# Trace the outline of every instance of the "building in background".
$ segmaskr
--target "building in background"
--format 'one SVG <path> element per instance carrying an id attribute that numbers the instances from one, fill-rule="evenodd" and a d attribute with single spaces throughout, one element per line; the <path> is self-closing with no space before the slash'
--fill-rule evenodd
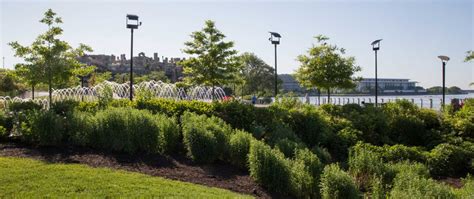
<path id="1" fill-rule="evenodd" d="M 301 87 L 294 77 L 292 75 L 288 74 L 280 74 L 278 76 L 282 83 L 282 85 L 281 87 L 284 93 L 291 92 L 297 93 L 301 93 L 305 92 L 305 89 Z"/>
<path id="2" fill-rule="evenodd" d="M 154 53 L 154 57 L 146 57 L 144 52 L 138 53 L 138 57 L 134 57 L 134 73 L 141 75 L 154 71 L 164 71 L 165 75 L 169 78 L 171 82 L 175 82 L 179 80 L 183 75 L 183 70 L 181 66 L 176 64 L 180 61 L 185 59 L 183 58 L 170 58 L 170 59 L 162 57 L 161 60 L 158 56 L 158 53 Z M 126 58 L 125 54 L 121 54 L 119 58 L 114 55 L 86 55 L 79 58 L 80 62 L 90 65 L 96 65 L 99 72 L 105 72 L 109 71 L 113 74 L 126 73 L 130 73 L 130 60 Z"/>
<path id="3" fill-rule="evenodd" d="M 409 93 L 426 92 L 426 90 L 416 86 L 417 82 L 415 81 L 411 81 L 408 79 L 382 78 L 378 78 L 378 87 L 380 91 L 380 93 L 387 93 L 385 94 L 394 93 Z M 375 88 L 375 78 L 363 78 L 361 81 L 357 82 L 356 91 L 362 93 L 369 93 L 374 92 Z"/>

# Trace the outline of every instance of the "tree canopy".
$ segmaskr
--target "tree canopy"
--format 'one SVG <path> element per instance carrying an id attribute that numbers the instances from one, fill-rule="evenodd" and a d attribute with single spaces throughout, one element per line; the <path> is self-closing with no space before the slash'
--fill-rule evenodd
<path id="1" fill-rule="evenodd" d="M 58 87 L 64 87 L 69 85 L 72 79 L 74 79 L 74 70 L 83 66 L 76 58 L 84 55 L 85 52 L 92 52 L 92 49 L 88 45 L 80 44 L 78 48 L 72 48 L 67 42 L 58 38 L 63 34 L 63 30 L 60 26 L 63 22 L 61 18 L 57 16 L 58 15 L 49 8 L 44 14 L 44 17 L 39 21 L 49 28 L 42 34 L 40 34 L 30 46 L 24 46 L 15 41 L 9 43 L 15 52 L 15 56 L 23 58 L 25 63 L 14 66 L 18 70 L 18 74 L 31 86 L 41 83 L 49 84 L 49 100 L 52 101 L 52 90 L 53 86 Z"/>
<path id="2" fill-rule="evenodd" d="M 317 40 L 317 44 L 313 44 L 313 46 L 307 50 L 307 54 L 299 55 L 297 58 L 301 65 L 297 70 L 295 76 L 298 82 L 304 87 L 310 89 L 315 87 L 324 89 L 328 91 L 328 99 L 330 99 L 330 89 L 335 88 L 341 88 L 345 89 L 354 87 L 355 85 L 354 80 L 357 80 L 353 76 L 356 72 L 361 71 L 360 67 L 355 65 L 355 57 L 342 57 L 345 53 L 345 49 L 341 48 L 336 45 L 332 45 L 327 43 L 329 39 L 327 36 L 319 35 L 314 38 Z"/>
<path id="3" fill-rule="evenodd" d="M 233 49 L 234 45 L 233 41 L 225 42 L 225 35 L 217 29 L 213 21 L 207 20 L 204 27 L 201 31 L 196 31 L 191 34 L 191 41 L 185 42 L 185 47 L 182 51 L 187 54 L 194 56 L 179 63 L 183 68 L 185 76 L 184 80 L 188 83 L 215 87 L 216 86 L 222 86 L 230 83 L 234 83 L 238 77 L 241 66 L 236 55 L 237 51 Z"/>
<path id="4" fill-rule="evenodd" d="M 273 92 L 274 86 L 274 68 L 270 66 L 257 56 L 255 54 L 246 52 L 240 56 L 241 62 L 243 64 L 242 73 L 243 82 L 242 89 L 244 95 L 250 95 L 255 94 L 259 96 L 271 96 Z"/>

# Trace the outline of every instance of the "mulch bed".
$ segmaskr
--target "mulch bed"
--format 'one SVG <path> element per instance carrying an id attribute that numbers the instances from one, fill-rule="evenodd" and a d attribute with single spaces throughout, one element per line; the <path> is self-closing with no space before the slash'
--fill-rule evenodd
<path id="1" fill-rule="evenodd" d="M 226 189 L 236 192 L 252 195 L 261 198 L 281 198 L 282 196 L 268 191 L 259 186 L 249 175 L 247 171 L 243 171 L 225 163 L 218 163 L 210 165 L 196 165 L 183 155 L 166 156 L 154 155 L 136 155 L 134 156 L 123 154 L 104 152 L 99 152 L 91 149 L 74 147 L 65 147 L 61 148 L 55 147 L 34 147 L 12 142 L 0 142 L 0 156 L 17 157 L 31 158 L 54 163 L 78 163 L 88 165 L 92 167 L 104 167 L 142 173 L 154 176 L 158 176 L 170 179 Z"/>

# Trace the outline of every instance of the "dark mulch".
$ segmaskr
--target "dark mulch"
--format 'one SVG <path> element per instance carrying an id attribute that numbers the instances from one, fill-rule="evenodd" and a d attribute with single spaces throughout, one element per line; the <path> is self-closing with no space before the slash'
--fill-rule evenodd
<path id="1" fill-rule="evenodd" d="M 0 156 L 20 157 L 31 158 L 54 163 L 76 163 L 85 164 L 94 167 L 104 167 L 142 173 L 154 176 L 160 176 L 165 178 L 231 190 L 237 192 L 251 195 L 261 198 L 283 198 L 277 194 L 269 192 L 261 187 L 249 176 L 248 172 L 240 170 L 230 165 L 224 163 L 220 163 L 209 165 L 197 165 L 192 163 L 189 159 L 182 155 L 165 156 L 155 155 L 130 155 L 106 152 L 100 152 L 86 148 L 70 147 L 34 147 L 12 142 L 0 142 Z"/>

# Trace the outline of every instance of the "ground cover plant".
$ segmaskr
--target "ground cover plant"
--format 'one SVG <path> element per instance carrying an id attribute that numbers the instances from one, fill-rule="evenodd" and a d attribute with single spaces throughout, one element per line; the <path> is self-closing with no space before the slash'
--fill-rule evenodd
<path id="1" fill-rule="evenodd" d="M 259 108 L 236 101 L 210 103 L 194 101 L 177 101 L 165 99 L 140 98 L 136 101 L 112 100 L 105 102 L 65 102 L 54 104 L 50 110 L 42 110 L 30 105 L 15 104 L 14 111 L 8 110 L 0 113 L 0 135 L 6 140 L 17 140 L 34 145 L 46 146 L 65 145 L 74 145 L 108 151 L 113 151 L 131 154 L 141 153 L 166 155 L 176 153 L 184 154 L 196 164 L 229 164 L 248 172 L 251 177 L 263 187 L 282 195 L 303 198 L 333 197 L 352 198 L 368 197 L 383 198 L 403 198 L 402 193 L 409 193 L 416 197 L 424 195 L 454 198 L 471 193 L 467 190 L 472 184 L 472 174 L 474 170 L 474 145 L 470 130 L 473 103 L 468 100 L 465 106 L 459 111 L 435 112 L 419 108 L 407 101 L 392 102 L 376 108 L 369 105 L 364 107 L 353 104 L 341 106 L 329 105 L 318 107 L 304 104 L 293 98 L 281 98 L 267 108 Z M 447 177 L 457 179 L 462 188 L 452 188 L 440 181 Z M 413 177 L 416 184 L 404 182 Z"/>

